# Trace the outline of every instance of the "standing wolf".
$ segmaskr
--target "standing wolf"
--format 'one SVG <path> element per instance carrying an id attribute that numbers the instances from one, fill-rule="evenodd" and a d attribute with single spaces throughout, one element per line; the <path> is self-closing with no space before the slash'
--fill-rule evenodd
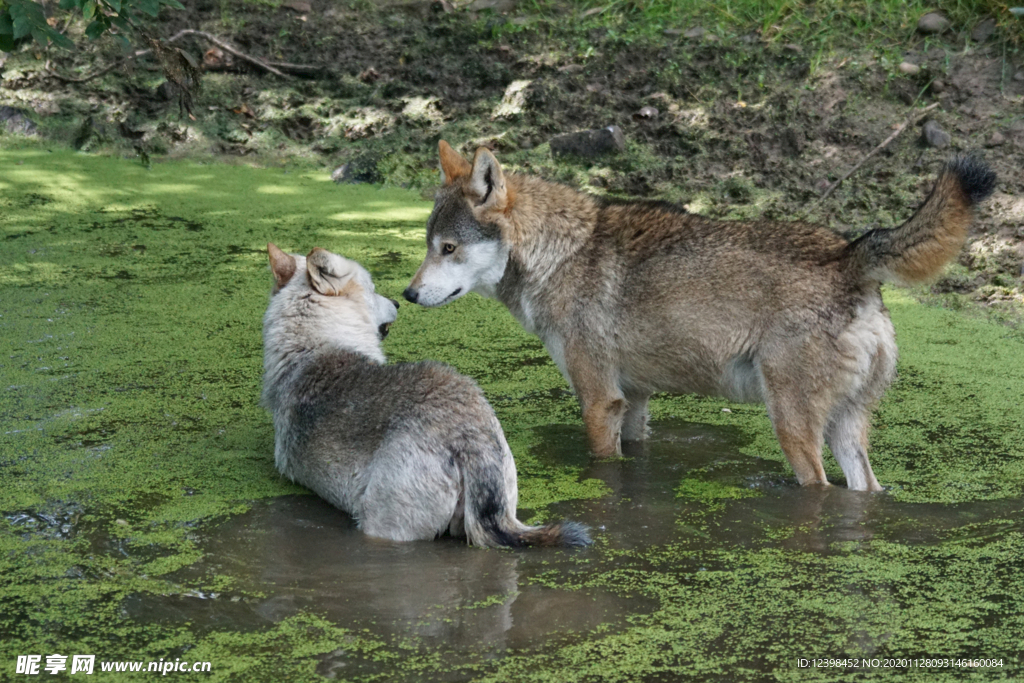
<path id="1" fill-rule="evenodd" d="M 801 484 L 827 483 L 821 457 L 823 438 L 837 459 L 852 490 L 881 490 L 867 457 L 869 416 L 894 375 L 897 355 L 893 328 L 880 294 L 880 282 L 917 283 L 933 277 L 962 247 L 975 205 L 993 191 L 996 176 L 974 157 L 960 157 L 945 165 L 929 198 L 905 224 L 893 230 L 872 230 L 852 243 L 824 228 L 803 223 L 716 221 L 690 214 L 672 204 L 652 202 L 608 202 L 538 178 L 503 173 L 493 154 L 478 148 L 472 165 L 442 140 L 440 154 L 444 182 L 427 225 L 427 256 L 403 295 L 411 302 L 438 307 L 472 291 L 501 300 L 529 332 L 537 334 L 578 397 L 592 450 L 601 457 L 620 453 L 621 441 L 645 438 L 648 397 L 655 391 L 687 392 L 765 403 L 778 440 Z"/>
<path id="2" fill-rule="evenodd" d="M 264 321 L 265 369 L 262 402 L 272 412 L 275 431 L 275 462 L 279 471 L 353 516 L 368 535 L 399 541 L 431 539 L 447 531 L 479 546 L 582 545 L 590 542 L 584 527 L 571 521 L 530 528 L 516 520 L 517 480 L 513 457 L 494 412 L 475 382 L 436 362 L 387 365 L 379 344 L 397 315 L 397 303 L 375 293 L 369 274 L 359 264 L 316 247 L 307 257 L 286 254 L 270 243 L 268 252 L 275 285 Z"/>

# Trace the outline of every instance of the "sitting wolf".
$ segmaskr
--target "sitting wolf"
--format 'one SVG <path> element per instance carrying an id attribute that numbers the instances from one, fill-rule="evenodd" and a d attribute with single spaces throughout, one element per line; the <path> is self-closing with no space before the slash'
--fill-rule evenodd
<path id="1" fill-rule="evenodd" d="M 272 412 L 275 431 L 275 463 L 280 472 L 353 516 L 367 535 L 399 541 L 434 538 L 447 531 L 479 546 L 582 545 L 590 543 L 586 528 L 572 521 L 536 527 L 525 526 L 516 519 L 517 479 L 513 457 L 493 410 L 475 383 L 444 364 L 429 362 L 386 365 L 380 343 L 397 315 L 398 303 L 376 294 L 369 273 L 356 263 L 317 247 L 307 257 L 286 254 L 272 244 L 267 247 L 275 284 L 264 320 L 265 369 L 262 402 Z"/>

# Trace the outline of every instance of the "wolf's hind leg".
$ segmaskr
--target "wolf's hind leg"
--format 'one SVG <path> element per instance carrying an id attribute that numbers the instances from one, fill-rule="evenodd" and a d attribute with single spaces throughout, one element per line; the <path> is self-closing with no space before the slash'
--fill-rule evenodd
<path id="1" fill-rule="evenodd" d="M 360 501 L 359 525 L 367 535 L 398 541 L 432 540 L 451 527 L 460 528 L 459 511 L 461 476 L 453 457 L 426 448 L 413 437 L 389 440 L 379 448 L 370 467 L 371 471 Z"/>
<path id="2" fill-rule="evenodd" d="M 621 437 L 623 441 L 641 441 L 646 438 L 649 415 L 648 408 L 650 394 L 635 394 L 626 392 L 627 406 L 621 429 Z"/>
<path id="3" fill-rule="evenodd" d="M 818 483 L 828 484 L 822 462 L 823 435 L 827 410 L 821 409 L 826 402 L 823 389 L 809 378 L 796 377 L 797 364 L 788 364 L 774 372 L 767 368 L 762 368 L 769 416 L 780 444 L 801 485 Z"/>
<path id="4" fill-rule="evenodd" d="M 845 475 L 849 489 L 860 491 L 882 491 L 881 487 L 873 473 L 867 454 L 870 411 L 865 407 L 849 402 L 845 402 L 834 409 L 825 433 L 825 437 L 828 444 Z"/>

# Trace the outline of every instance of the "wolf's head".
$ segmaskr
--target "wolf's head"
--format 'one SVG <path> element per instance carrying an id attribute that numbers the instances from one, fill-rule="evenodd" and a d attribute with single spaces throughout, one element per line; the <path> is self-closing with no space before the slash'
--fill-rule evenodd
<path id="1" fill-rule="evenodd" d="M 427 222 L 427 255 L 404 294 L 406 300 L 430 307 L 446 304 L 473 290 L 486 296 L 494 296 L 495 288 L 503 276 L 508 258 L 508 250 L 502 240 L 502 233 L 509 225 L 508 215 L 515 197 L 495 157 L 485 148 L 478 148 L 472 164 L 449 146 L 444 140 L 439 145 L 441 167 L 444 178 L 443 186 L 437 193 L 434 209 Z"/>
<path id="2" fill-rule="evenodd" d="M 268 254 L 275 284 L 264 322 L 264 338 L 268 360 L 271 353 L 287 354 L 291 351 L 312 350 L 324 348 L 342 348 L 364 354 L 380 362 L 386 361 L 379 346 L 397 316 L 398 302 L 376 294 L 369 273 L 355 262 L 317 247 L 306 256 L 286 254 L 273 244 L 268 244 Z"/>

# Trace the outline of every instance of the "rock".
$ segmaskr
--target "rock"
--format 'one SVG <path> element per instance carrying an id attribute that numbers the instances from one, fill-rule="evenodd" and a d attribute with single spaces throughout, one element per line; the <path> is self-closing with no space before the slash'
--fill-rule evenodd
<path id="1" fill-rule="evenodd" d="M 526 90 L 533 81 L 527 80 L 516 80 L 509 84 L 504 93 L 502 100 L 492 113 L 491 118 L 493 120 L 500 118 L 509 118 L 521 114 L 526 104 Z"/>
<path id="2" fill-rule="evenodd" d="M 475 0 L 468 5 L 467 9 L 471 11 L 491 10 L 497 13 L 505 13 L 514 10 L 517 4 L 516 0 Z"/>
<path id="3" fill-rule="evenodd" d="M 917 26 L 917 31 L 924 34 L 939 34 L 944 32 L 950 28 L 950 22 L 946 17 L 938 13 L 933 12 L 923 15 L 920 19 Z"/>
<path id="4" fill-rule="evenodd" d="M 282 8 L 290 9 L 299 13 L 304 14 L 310 13 L 312 9 L 310 2 L 303 0 L 287 0 L 281 4 Z"/>
<path id="5" fill-rule="evenodd" d="M 994 18 L 989 17 L 980 21 L 974 28 L 971 33 L 971 39 L 976 42 L 984 42 L 992 35 L 996 27 L 996 22 Z"/>
<path id="6" fill-rule="evenodd" d="M 1008 131 L 1013 135 L 1024 135 L 1024 120 L 1018 119 L 1011 124 L 1008 128 Z"/>
<path id="7" fill-rule="evenodd" d="M 1016 81 L 1020 82 L 1024 82 L 1024 70 L 1021 70 L 1016 72 L 1013 78 Z"/>
<path id="8" fill-rule="evenodd" d="M 946 90 L 946 86 L 944 81 L 937 79 L 931 82 L 930 91 L 935 94 L 941 94 Z"/>
<path id="9" fill-rule="evenodd" d="M 683 34 L 682 29 L 671 28 L 673 29 L 665 29 L 662 34 L 667 37 L 677 37 Z"/>
<path id="10" fill-rule="evenodd" d="M 378 159 L 372 155 L 364 155 L 355 158 L 334 170 L 331 175 L 331 179 L 336 183 L 377 183 L 382 182 L 383 178 L 378 168 Z"/>
<path id="11" fill-rule="evenodd" d="M 985 146 L 988 147 L 994 147 L 1002 145 L 1005 141 L 1005 137 L 997 131 L 992 134 L 992 135 L 988 141 L 986 141 Z"/>
<path id="12" fill-rule="evenodd" d="M 941 149 L 949 146 L 951 140 L 951 136 L 940 128 L 937 122 L 933 120 L 929 120 L 924 124 L 922 138 L 929 146 Z"/>
<path id="13" fill-rule="evenodd" d="M 906 75 L 913 76 L 918 74 L 921 72 L 921 68 L 917 65 L 910 62 L 905 61 L 898 65 L 898 70 L 902 73 Z"/>
<path id="14" fill-rule="evenodd" d="M 650 106 L 645 106 L 633 114 L 632 118 L 636 121 L 652 121 L 657 119 L 660 113 L 657 108 Z"/>
<path id="15" fill-rule="evenodd" d="M 683 33 L 683 37 L 690 39 L 698 39 L 702 38 L 705 34 L 705 30 L 702 26 L 697 26 L 687 30 Z"/>
<path id="16" fill-rule="evenodd" d="M 38 134 L 38 127 L 28 116 L 28 112 L 18 108 L 7 106 L 0 106 L 0 124 L 7 133 L 16 135 L 33 136 Z"/>
<path id="17" fill-rule="evenodd" d="M 622 131 L 618 126 L 613 125 L 600 129 L 564 134 L 551 139 L 550 144 L 552 155 L 556 157 L 571 155 L 587 158 L 595 158 L 603 155 L 617 153 L 625 150 L 625 140 Z"/>
<path id="18" fill-rule="evenodd" d="M 799 45 L 795 44 L 787 44 L 783 46 L 783 50 L 796 54 L 799 54 L 803 52 L 803 48 Z"/>

